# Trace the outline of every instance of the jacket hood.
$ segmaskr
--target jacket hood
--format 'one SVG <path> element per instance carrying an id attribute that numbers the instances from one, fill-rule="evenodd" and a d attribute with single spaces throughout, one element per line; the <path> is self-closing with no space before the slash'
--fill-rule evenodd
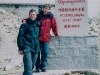
<path id="1" fill-rule="evenodd" d="M 54 17 L 54 15 L 50 12 L 46 15 L 45 16 L 42 10 L 39 15 L 39 18 L 43 19 L 50 18 Z"/>

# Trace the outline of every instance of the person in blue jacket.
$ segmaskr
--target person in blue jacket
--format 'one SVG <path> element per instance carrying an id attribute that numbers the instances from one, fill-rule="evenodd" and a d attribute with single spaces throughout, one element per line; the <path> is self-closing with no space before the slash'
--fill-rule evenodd
<path id="1" fill-rule="evenodd" d="M 39 30 L 40 32 L 39 28 L 40 30 L 40 25 L 41 25 L 39 21 L 36 20 L 37 16 L 37 14 L 35 10 L 33 9 L 32 8 L 29 12 L 29 17 L 26 22 L 26 23 L 21 25 L 19 31 L 17 39 L 17 43 L 19 50 L 19 54 L 22 55 L 23 55 L 24 70 L 23 75 L 33 75 L 32 72 L 33 69 L 37 59 L 38 53 L 40 51 L 39 40 Z"/>

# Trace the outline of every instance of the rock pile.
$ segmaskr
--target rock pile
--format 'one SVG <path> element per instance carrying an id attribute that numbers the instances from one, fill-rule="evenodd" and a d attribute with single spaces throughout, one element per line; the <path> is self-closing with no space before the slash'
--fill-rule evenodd
<path id="1" fill-rule="evenodd" d="M 99 36 L 100 34 L 100 14 L 98 14 L 98 15 L 92 18 L 89 18 L 88 21 L 88 34 L 91 35 L 95 35 Z"/>
<path id="2" fill-rule="evenodd" d="M 3 71 L 6 71 L 11 69 L 15 69 L 19 67 L 22 67 L 22 56 L 19 56 L 18 51 L 17 45 L 16 42 L 18 32 L 19 26 L 20 28 L 19 21 L 20 17 L 11 13 L 9 13 L 6 11 L 2 9 L 0 9 L 0 73 L 3 73 L 1 72 L 5 73 Z M 3 74 L 0 74 L 1 75 Z"/>

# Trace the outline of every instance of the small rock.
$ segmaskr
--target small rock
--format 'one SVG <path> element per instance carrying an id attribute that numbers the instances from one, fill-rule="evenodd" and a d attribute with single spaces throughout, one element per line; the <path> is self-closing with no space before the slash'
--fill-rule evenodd
<path id="1" fill-rule="evenodd" d="M 13 67 L 12 65 L 7 65 L 4 67 L 4 71 L 10 70 L 14 68 Z"/>
<path id="2" fill-rule="evenodd" d="M 5 62 L 11 62 L 11 57 L 7 57 L 5 60 Z"/>

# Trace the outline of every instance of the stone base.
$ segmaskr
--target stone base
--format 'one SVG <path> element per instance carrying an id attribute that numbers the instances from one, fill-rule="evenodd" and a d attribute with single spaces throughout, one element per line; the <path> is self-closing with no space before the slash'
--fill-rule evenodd
<path id="1" fill-rule="evenodd" d="M 98 46 L 99 47 L 98 45 L 99 41 L 98 43 L 98 38 L 97 36 L 81 37 L 53 37 L 55 36 L 51 37 L 51 41 L 49 45 L 51 46 L 49 46 L 50 50 L 48 56 L 47 69 L 50 70 L 65 70 L 80 69 L 99 69 L 99 50 Z"/>

